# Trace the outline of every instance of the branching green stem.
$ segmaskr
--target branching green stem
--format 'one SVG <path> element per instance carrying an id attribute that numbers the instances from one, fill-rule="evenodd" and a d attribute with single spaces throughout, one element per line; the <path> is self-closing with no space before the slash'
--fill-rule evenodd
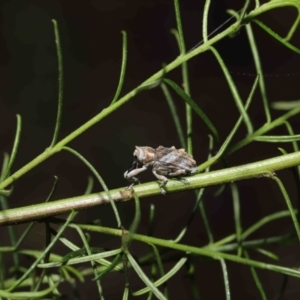
<path id="1" fill-rule="evenodd" d="M 196 175 L 188 178 L 188 184 L 184 184 L 175 180 L 170 180 L 166 188 L 167 192 L 175 192 L 200 188 L 250 178 L 270 177 L 276 171 L 298 165 L 300 164 L 300 152 L 296 152 L 289 154 L 280 156 L 249 164 Z M 0 225 L 6 225 L 15 223 L 26 222 L 50 216 L 62 214 L 74 210 L 78 210 L 85 209 L 99 205 L 110 203 L 106 191 L 94 194 L 86 195 L 44 203 L 37 204 L 33 206 L 21 207 L 0 212 Z M 141 184 L 134 187 L 134 191 L 140 199 L 151 196 L 160 195 L 161 191 L 157 182 L 150 182 L 145 184 Z M 121 202 L 133 199 L 133 191 L 120 188 L 110 191 L 111 198 L 116 202 Z"/>

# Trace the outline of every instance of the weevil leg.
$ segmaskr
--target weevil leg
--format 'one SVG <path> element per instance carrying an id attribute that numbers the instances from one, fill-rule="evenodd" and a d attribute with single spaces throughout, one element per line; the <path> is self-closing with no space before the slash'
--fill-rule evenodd
<path id="1" fill-rule="evenodd" d="M 136 182 L 134 182 L 132 183 L 124 189 L 128 190 L 132 189 L 132 188 Z M 138 182 L 139 182 L 139 181 L 138 180 Z"/>
<path id="2" fill-rule="evenodd" d="M 188 184 L 189 183 L 188 180 L 185 179 L 180 176 L 181 175 L 186 175 L 187 173 L 187 171 L 185 170 L 178 170 L 176 171 L 167 175 L 170 177 L 177 177 L 177 179 L 185 184 Z"/>
<path id="3" fill-rule="evenodd" d="M 140 182 L 140 180 L 136 177 L 135 176 L 144 171 L 147 170 L 147 167 L 143 166 L 144 167 L 136 169 L 129 171 L 131 172 L 126 171 L 124 174 L 124 178 L 125 178 L 131 182 L 133 183 L 126 188 L 127 189 L 131 189 L 134 184 L 138 182 Z"/>
<path id="4" fill-rule="evenodd" d="M 176 178 L 183 183 L 185 184 L 189 184 L 189 181 L 181 177 Z"/>
<path id="5" fill-rule="evenodd" d="M 174 172 L 170 173 L 168 173 L 168 176 L 173 177 L 178 177 L 176 176 L 180 177 L 180 175 L 187 175 L 188 173 L 187 171 L 183 169 L 183 170 L 181 169 Z"/>
<path id="6" fill-rule="evenodd" d="M 128 187 L 127 185 L 126 190 L 130 190 L 134 185 L 136 183 L 140 183 L 140 180 L 138 178 L 134 177 L 135 176 L 129 178 L 125 177 L 125 173 L 124 176 L 127 180 L 128 178 L 128 181 L 132 182 Z"/>
<path id="7" fill-rule="evenodd" d="M 162 181 L 162 182 L 159 186 L 161 190 L 161 192 L 164 196 L 166 193 L 166 192 L 164 188 L 163 187 L 168 183 L 168 179 L 164 176 L 163 175 L 159 175 L 155 170 L 152 170 L 152 172 L 156 177 L 158 179 Z"/>

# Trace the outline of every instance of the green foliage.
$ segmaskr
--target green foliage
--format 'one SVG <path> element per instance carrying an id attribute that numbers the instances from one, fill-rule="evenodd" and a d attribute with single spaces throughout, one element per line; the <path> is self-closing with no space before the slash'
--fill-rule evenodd
<path id="1" fill-rule="evenodd" d="M 256 269 L 263 269 L 287 276 L 300 277 L 300 270 L 276 264 L 278 256 L 264 248 L 268 245 L 300 242 L 300 230 L 297 215 L 298 211 L 293 207 L 286 188 L 280 179 L 276 176 L 275 171 L 298 166 L 300 162 L 300 154 L 297 143 L 300 138 L 300 134 L 295 134 L 289 122 L 290 118 L 300 113 L 299 101 L 270 104 L 267 95 L 259 53 L 251 25 L 256 24 L 285 47 L 300 55 L 300 50 L 289 42 L 300 23 L 300 2 L 296 0 L 273 0 L 261 5 L 259 0 L 255 1 L 255 8 L 249 11 L 249 0 L 240 12 L 228 11 L 237 21 L 210 39 L 207 31 L 210 0 L 205 2 L 203 17 L 203 42 L 187 53 L 186 50 L 178 0 L 174 0 L 177 29 L 172 31 L 178 43 L 180 55 L 173 61 L 124 96 L 120 97 L 126 73 L 127 57 L 127 36 L 123 31 L 123 56 L 119 83 L 110 105 L 66 137 L 58 141 L 60 125 L 62 117 L 63 91 L 63 63 L 57 22 L 53 21 L 57 48 L 58 66 L 58 111 L 51 146 L 30 162 L 11 175 L 11 169 L 17 153 L 21 131 L 21 117 L 17 114 L 17 127 L 14 144 L 10 156 L 6 155 L 3 164 L 0 183 L 0 200 L 2 207 L 0 214 L 0 226 L 22 222 L 32 222 L 18 239 L 12 227 L 8 226 L 11 246 L 0 246 L 0 299 L 40 299 L 60 297 L 59 287 L 62 282 L 72 283 L 75 278 L 83 282 L 87 276 L 93 274 L 98 290 L 100 299 L 104 299 L 106 291 L 102 289 L 101 282 L 110 272 L 124 272 L 125 279 L 123 299 L 148 294 L 148 298 L 168 299 L 168 290 L 165 284 L 184 266 L 189 266 L 189 277 L 192 282 L 194 263 L 189 258 L 202 256 L 212 260 L 220 261 L 224 284 L 224 296 L 231 300 L 230 283 L 226 262 L 231 261 L 248 267 L 261 299 L 268 299 Z M 199 172 L 206 171 L 190 178 L 189 186 L 171 181 L 166 188 L 169 193 L 191 189 L 195 190 L 195 204 L 186 225 L 175 240 L 166 240 L 153 237 L 151 229 L 155 220 L 155 206 L 151 210 L 148 235 L 136 234 L 141 219 L 140 202 L 143 198 L 160 194 L 160 189 L 155 181 L 135 186 L 133 190 L 116 189 L 109 190 L 99 173 L 83 156 L 67 145 L 91 127 L 114 113 L 129 101 L 138 93 L 158 86 L 161 87 L 172 114 L 180 143 L 189 153 L 193 153 L 192 126 L 193 118 L 200 117 L 212 133 L 210 149 L 215 142 L 219 148 L 214 156 L 209 155 L 207 161 L 199 166 Z M 31 206 L 13 209 L 9 209 L 7 199 L 11 192 L 8 188 L 14 181 L 26 174 L 53 155 L 57 155 L 62 149 L 74 155 L 84 163 L 98 180 L 104 191 L 96 194 L 91 194 L 92 180 L 88 185 L 86 194 L 76 197 L 49 202 L 56 187 L 56 180 L 45 202 Z M 228 136 L 222 141 L 216 127 L 200 106 L 194 101 L 190 91 L 190 85 L 187 62 L 193 57 L 207 51 L 211 51 L 222 69 L 240 116 Z M 248 228 L 243 228 L 240 209 L 241 205 L 237 180 L 265 176 L 276 182 L 288 209 L 264 217 Z M 243 100 L 232 77 L 220 54 L 214 46 L 219 41 L 238 32 L 245 25 L 257 72 L 257 76 L 247 99 Z M 211 230 L 202 197 L 206 186 L 229 183 L 234 211 L 235 233 L 216 241 Z M 212 165 L 251 143 L 257 142 L 288 143 L 293 145 L 294 152 L 289 154 L 282 149 L 282 156 L 221 170 L 209 171 Z M 117 224 L 116 228 L 109 228 L 97 225 L 74 223 L 75 210 L 110 203 L 115 214 Z M 270 10 L 290 6 L 297 10 L 298 15 L 286 37 L 282 37 L 256 18 Z M 21 249 L 21 245 L 35 223 L 31 221 L 60 214 L 69 212 L 69 216 L 65 222 L 54 218 L 45 219 L 47 242 L 44 250 Z M 209 243 L 203 247 L 192 246 L 180 243 L 196 213 L 200 213 L 204 221 Z M 266 225 L 277 221 L 282 218 L 290 218 L 294 226 L 294 230 L 284 235 L 259 239 L 251 239 L 251 235 Z M 116 236 L 120 241 L 121 246 L 110 251 L 91 247 L 89 237 L 83 232 L 93 232 Z M 257 88 L 259 88 L 264 109 L 265 124 L 254 130 L 248 109 Z M 135 215 L 128 232 L 122 225 L 116 202 L 135 200 Z M 176 92 L 174 96 L 185 102 L 186 110 L 186 133 L 177 114 L 177 108 L 169 88 Z M 129 250 L 132 240 L 149 245 L 147 256 L 134 257 Z M 133 269 L 146 286 L 138 291 L 131 291 L 128 269 Z M 178 250 L 179 256 L 170 270 L 166 272 L 163 254 L 171 250 Z M 19 277 L 14 277 L 4 269 L 3 261 L 7 253 L 13 253 L 14 267 Z M 183 88 L 167 77 L 168 73 L 177 67 L 181 67 Z M 64 236 L 65 230 L 75 230 L 82 241 L 82 247 L 78 246 Z M 249 253 L 251 249 L 274 261 L 274 264 L 252 259 Z M 233 145 L 232 140 L 243 122 L 247 136 Z M 266 134 L 277 126 L 287 127 L 287 135 L 271 136 Z M 62 256 L 51 250 L 58 241 L 68 249 L 69 254 Z M 20 263 L 20 256 L 32 257 L 34 261 L 26 271 Z M 273 107 L 287 112 L 274 119 L 269 109 Z M 89 262 L 91 265 L 79 271 L 74 265 Z M 294 174 L 299 191 L 299 168 L 294 168 Z M 147 275 L 143 269 L 146 264 L 151 265 L 151 276 Z M 193 292 L 196 300 L 199 296 L 197 286 Z M 52 228 L 53 223 L 60 226 L 57 232 Z M 280 296 L 285 292 L 281 289 Z M 223 188 L 217 192 L 223 193 Z M 42 275 L 38 275 L 37 269 Z"/>

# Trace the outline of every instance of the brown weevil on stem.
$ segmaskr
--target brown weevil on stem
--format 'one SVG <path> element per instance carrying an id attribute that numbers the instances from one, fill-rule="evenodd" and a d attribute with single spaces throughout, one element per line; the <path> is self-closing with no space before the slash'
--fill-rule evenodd
<path id="1" fill-rule="evenodd" d="M 132 184 L 126 188 L 129 189 L 136 183 L 140 181 L 136 176 L 140 173 L 146 170 L 152 165 L 152 172 L 156 177 L 158 179 L 162 181 L 160 185 L 161 193 L 165 194 L 166 192 L 163 187 L 168 183 L 168 177 L 178 177 L 179 180 L 186 184 L 188 183 L 185 179 L 181 178 L 181 176 L 194 174 L 198 172 L 196 162 L 190 154 L 186 153 L 184 149 L 177 149 L 173 146 L 169 148 L 160 146 L 156 149 L 146 146 L 140 147 L 136 146 L 133 154 L 134 158 L 132 163 L 129 168 L 124 174 L 124 178 L 125 178 L 132 182 Z"/>

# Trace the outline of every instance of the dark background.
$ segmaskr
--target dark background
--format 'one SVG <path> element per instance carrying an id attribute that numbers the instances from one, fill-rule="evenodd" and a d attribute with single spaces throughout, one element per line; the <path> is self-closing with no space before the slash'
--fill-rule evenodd
<path id="1" fill-rule="evenodd" d="M 118 83 L 121 63 L 122 43 L 121 29 L 128 33 L 128 64 L 122 96 L 161 68 L 163 63 L 168 63 L 178 56 L 178 47 L 170 30 L 176 26 L 172 1 L 136 1 L 130 0 L 92 1 L 1 1 L 0 54 L 0 153 L 11 151 L 15 132 L 17 112 L 22 116 L 22 129 L 20 146 L 13 170 L 17 170 L 30 161 L 50 145 L 54 128 L 57 106 L 57 61 L 52 19 L 56 19 L 59 25 L 64 64 L 64 98 L 62 124 L 59 139 L 63 138 L 110 104 Z M 160 88 L 139 93 L 136 97 L 69 144 L 93 164 L 103 177 L 107 185 L 111 189 L 128 185 L 122 175 L 130 163 L 135 145 L 156 147 L 160 145 L 180 147 L 175 127 Z M 25 175 L 15 184 L 13 193 L 9 200 L 10 208 L 44 202 L 53 184 L 53 175 L 59 176 L 59 184 L 54 198 L 59 199 L 83 194 L 87 184 L 88 170 L 79 160 L 67 153 L 62 152 L 52 157 Z M 211 119 L 224 140 L 237 120 L 239 114 L 219 65 L 211 53 L 207 52 L 189 61 L 189 69 L 192 97 Z M 269 101 L 294 100 L 299 99 L 299 57 L 253 25 L 253 29 L 261 57 Z M 154 237 L 174 239 L 185 224 L 194 204 L 194 192 L 185 192 L 141 200 L 142 220 L 138 233 L 148 234 L 150 203 L 155 205 Z M 274 182 L 265 178 L 239 182 L 243 229 L 247 228 L 263 216 L 286 208 L 285 202 Z M 255 69 L 244 27 L 234 38 L 222 40 L 217 46 L 235 81 L 244 100 L 247 96 L 254 81 Z M 213 197 L 216 188 L 208 188 L 205 194 L 205 203 L 215 238 L 219 239 L 234 232 L 232 201 L 229 189 L 219 197 Z M 195 280 L 202 299 L 225 299 L 221 267 L 219 262 L 201 264 L 195 261 Z M 201 26 L 203 1 L 189 0 L 181 2 L 182 19 L 187 48 L 191 48 L 201 40 L 202 31 Z M 248 267 L 227 263 L 233 299 L 260 299 Z M 280 155 L 278 145 L 255 143 L 229 157 L 228 164 L 232 166 Z M 284 37 L 297 15 L 293 9 L 282 9 L 266 13 L 261 20 Z M 193 127 L 194 157 L 200 165 L 207 158 L 209 130 L 195 115 Z M 238 1 L 212 1 L 209 18 L 209 33 L 229 18 L 225 9 L 240 9 L 242 3 Z M 183 268 L 169 283 L 170 299 L 192 299 L 190 279 L 186 275 L 187 268 Z M 99 218 L 104 226 L 116 226 L 111 206 L 81 211 L 76 220 L 86 222 Z M 201 217 L 197 214 L 182 242 L 190 245 L 203 246 L 208 242 Z M 108 299 L 121 299 L 124 283 L 123 274 L 112 274 L 103 280 L 104 294 Z M 282 256 L 278 264 L 292 267 L 299 267 L 299 246 L 286 246 L 281 248 L 271 247 L 267 248 Z M 283 276 L 265 271 L 257 270 L 269 300 L 279 291 Z M 285 233 L 293 227 L 289 219 L 275 222 L 262 229 L 255 237 L 273 236 Z M 265 123 L 265 117 L 260 96 L 258 91 L 249 110 L 255 129 Z M 24 248 L 41 249 L 44 245 L 44 226 L 38 223 L 24 244 Z M 81 299 L 97 299 L 96 285 L 88 277 L 85 283 L 78 283 Z M 106 236 L 92 235 L 92 246 L 113 248 L 118 246 L 119 240 Z M 123 224 L 128 227 L 134 214 L 134 204 L 129 202 L 118 205 Z M 282 178 L 292 200 L 296 206 L 297 196 L 290 171 L 281 171 L 278 175 Z M 296 278 L 289 278 L 286 295 L 283 299 L 299 299 L 300 290 Z M 129 279 L 134 291 L 143 286 L 132 271 Z M 177 69 L 166 75 L 181 85 L 181 70 Z M 184 102 L 174 94 L 180 117 L 184 121 Z M 132 252 L 139 255 L 145 253 L 145 248 L 133 242 Z M 2 245 L 9 244 L 6 228 L 1 228 Z M 275 262 L 250 251 L 251 257 L 271 263 Z M 292 41 L 296 46 L 300 46 L 299 28 Z M 292 119 L 295 132 L 299 134 L 299 118 Z M 243 124 L 235 141 L 246 136 Z M 82 245 L 75 231 L 71 232 L 73 242 Z M 19 235 L 24 231 L 24 225 L 17 225 L 15 229 Z M 276 134 L 287 134 L 283 127 L 272 132 Z M 153 180 L 152 174 L 144 175 L 142 181 Z M 280 145 L 289 152 L 293 150 L 289 144 Z M 96 181 L 94 191 L 100 191 L 101 187 Z M 63 246 L 60 253 L 68 253 L 67 249 Z M 65 284 L 68 297 L 73 297 Z M 171 268 L 175 263 L 169 263 L 166 267 Z M 280 114 L 273 112 L 274 117 Z"/>

